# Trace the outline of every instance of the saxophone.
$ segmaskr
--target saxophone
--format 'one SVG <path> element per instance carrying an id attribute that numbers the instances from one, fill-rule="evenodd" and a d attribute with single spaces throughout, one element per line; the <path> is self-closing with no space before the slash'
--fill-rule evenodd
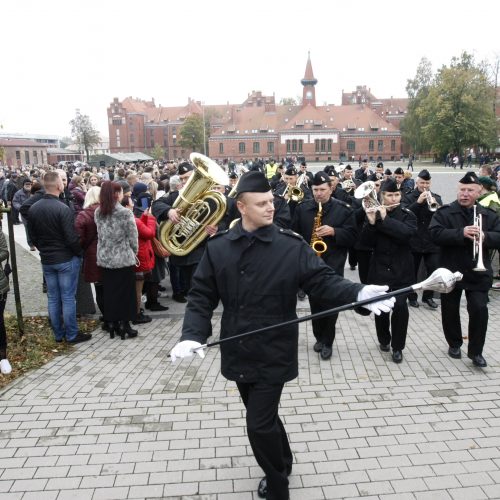
<path id="1" fill-rule="evenodd" d="M 327 246 L 323 239 L 317 235 L 317 229 L 321 226 L 322 210 L 322 205 L 320 201 L 318 204 L 318 211 L 314 219 L 311 238 L 310 245 L 315 252 L 317 256 L 321 256 L 327 249 Z"/>

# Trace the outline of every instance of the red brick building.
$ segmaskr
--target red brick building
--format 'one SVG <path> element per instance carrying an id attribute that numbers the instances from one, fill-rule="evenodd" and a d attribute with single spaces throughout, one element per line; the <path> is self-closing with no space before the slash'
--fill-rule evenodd
<path id="1" fill-rule="evenodd" d="M 48 162 L 47 147 L 46 145 L 30 140 L 14 138 L 0 138 L 0 165 L 5 165 L 9 167 L 20 167 L 24 165 L 43 165 Z"/>
<path id="2" fill-rule="evenodd" d="M 191 114 L 204 115 L 209 118 L 211 128 L 207 154 L 212 158 L 222 160 L 228 158 L 238 161 L 258 157 L 268 157 L 283 158 L 289 156 L 305 157 L 306 161 L 330 161 L 367 155 L 371 159 L 389 160 L 399 158 L 401 151 L 401 135 L 399 131 L 399 120 L 392 119 L 392 112 L 400 107 L 403 111 L 396 116 L 404 116 L 405 107 L 399 101 L 392 104 L 390 99 L 377 100 L 363 87 L 369 99 L 364 101 L 352 98 L 356 93 L 342 95 L 343 104 L 339 106 L 331 105 L 317 106 L 315 91 L 318 81 L 314 76 L 311 61 L 308 56 L 304 77 L 301 81 L 303 99 L 300 105 L 276 105 L 275 96 L 265 96 L 259 91 L 253 91 L 241 105 L 202 106 L 200 102 L 189 99 L 185 107 L 157 107 L 153 99 L 149 101 L 127 98 L 120 102 L 116 97 L 108 109 L 110 144 L 111 152 L 151 151 L 157 144 L 164 148 L 166 159 L 186 158 L 191 151 L 185 150 L 178 145 L 179 134 L 185 118 Z"/>

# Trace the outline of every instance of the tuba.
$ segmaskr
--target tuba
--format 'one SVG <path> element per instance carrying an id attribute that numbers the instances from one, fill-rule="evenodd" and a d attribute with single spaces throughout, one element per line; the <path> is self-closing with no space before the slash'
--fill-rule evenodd
<path id="1" fill-rule="evenodd" d="M 224 215 L 226 210 L 226 201 L 224 195 L 211 189 L 217 184 L 228 185 L 228 176 L 215 161 L 199 153 L 191 153 L 190 159 L 196 168 L 184 187 L 180 192 L 172 207 L 178 210 L 180 217 L 180 222 L 176 224 L 169 220 L 161 222 L 159 232 L 159 238 L 164 247 L 168 249 L 173 255 L 180 256 L 187 255 L 199 245 L 208 235 L 205 230 L 206 226 L 217 224 Z"/>

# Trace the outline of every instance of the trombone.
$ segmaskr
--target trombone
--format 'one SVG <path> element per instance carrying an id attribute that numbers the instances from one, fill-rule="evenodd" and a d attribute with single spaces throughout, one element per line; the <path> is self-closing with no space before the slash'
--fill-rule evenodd
<path id="1" fill-rule="evenodd" d="M 483 255 L 482 234 L 483 236 L 482 227 L 482 215 L 477 213 L 477 205 L 474 205 L 474 216 L 473 225 L 479 228 L 479 234 L 474 236 L 473 245 L 473 260 L 476 261 L 476 267 L 473 268 L 473 271 L 479 272 L 483 272 L 487 270 L 484 265 L 483 259 Z"/>

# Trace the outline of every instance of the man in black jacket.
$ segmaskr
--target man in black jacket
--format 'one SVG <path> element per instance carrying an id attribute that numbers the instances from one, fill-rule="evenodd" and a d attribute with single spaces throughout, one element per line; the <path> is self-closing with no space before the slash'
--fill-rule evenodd
<path id="1" fill-rule="evenodd" d="M 292 225 L 292 229 L 303 237 L 306 242 L 311 242 L 312 238 L 322 240 L 326 246 L 326 250 L 320 256 L 328 266 L 334 270 L 339 276 L 343 276 L 348 249 L 355 243 L 358 236 L 354 212 L 345 202 L 332 198 L 332 182 L 327 172 L 318 172 L 314 175 L 312 190 L 314 198 L 303 202 L 296 208 Z M 331 359 L 332 353 L 332 347 L 335 337 L 338 314 L 312 321 L 313 333 L 316 339 L 314 351 L 319 353 L 323 360 Z M 310 307 L 313 314 L 328 308 L 319 300 L 312 296 L 309 297 Z M 321 212 L 318 211 L 321 204 Z"/>
<path id="2" fill-rule="evenodd" d="M 460 302 L 463 290 L 465 293 L 469 318 L 468 333 L 469 341 L 467 354 L 475 366 L 486 367 L 487 363 L 482 355 L 488 323 L 488 291 L 491 287 L 493 274 L 489 249 L 500 249 L 500 219 L 495 211 L 476 204 L 481 188 L 475 172 L 468 172 L 459 182 L 457 200 L 438 209 L 431 222 L 429 228 L 433 241 L 441 247 L 440 264 L 453 272 L 460 271 L 464 276 L 451 293 L 441 295 L 442 324 L 445 337 L 449 346 L 448 353 L 451 358 L 461 359 L 462 333 L 460 315 Z M 475 242 L 480 240 L 485 271 L 477 270 L 478 258 L 473 259 Z M 482 233 L 474 218 L 474 206 L 477 215 L 482 218 Z M 476 247 L 479 256 L 479 243 Z"/>
<path id="3" fill-rule="evenodd" d="M 373 249 L 367 281 L 378 284 L 388 284 L 390 290 L 401 289 L 414 283 L 413 268 L 413 260 L 410 249 L 410 239 L 416 232 L 417 225 L 415 216 L 410 210 L 400 207 L 401 193 L 396 183 L 393 179 L 383 182 L 381 189 L 381 197 L 382 205 L 376 209 L 368 209 L 366 215 L 367 221 L 362 229 L 360 239 L 362 244 Z M 398 296 L 392 314 L 384 313 L 374 319 L 381 351 L 388 352 L 392 346 L 392 358 L 395 363 L 401 363 L 403 358 L 402 352 L 405 346 L 409 316 L 406 296 Z"/>
<path id="4" fill-rule="evenodd" d="M 416 182 L 416 188 L 405 195 L 402 201 L 402 205 L 412 211 L 417 216 L 417 233 L 412 237 L 410 242 L 414 263 L 414 275 L 417 276 L 420 265 L 423 260 L 426 270 L 426 277 L 436 270 L 439 266 L 439 248 L 432 240 L 429 231 L 429 225 L 432 218 L 438 207 L 442 205 L 442 200 L 439 195 L 430 191 L 431 185 L 431 177 L 428 169 L 423 169 L 418 175 Z M 425 290 L 422 296 L 422 302 L 426 303 L 432 310 L 438 307 L 433 298 L 433 292 L 429 290 Z M 408 295 L 409 305 L 416 308 L 419 308 L 417 291 Z"/>
<path id="5" fill-rule="evenodd" d="M 74 215 L 71 209 L 58 198 L 65 188 L 57 172 L 48 172 L 44 177 L 45 195 L 29 209 L 28 230 L 34 244 L 39 250 L 44 275 L 47 285 L 48 311 L 56 342 L 60 342 L 65 338 L 68 343 L 79 343 L 90 339 L 92 335 L 79 332 L 76 317 L 76 302 L 75 298 L 80 268 L 80 256 L 82 251 L 79 242 L 79 238 L 74 227 Z"/>
<path id="6" fill-rule="evenodd" d="M 377 314 L 392 307 L 393 299 L 382 300 L 386 287 L 363 286 L 343 279 L 321 260 L 300 236 L 273 224 L 274 205 L 270 185 L 261 172 L 248 172 L 241 177 L 238 186 L 237 204 L 242 218 L 232 229 L 217 234 L 207 243 L 206 250 L 195 274 L 185 313 L 181 341 L 171 351 L 172 360 L 192 356 L 194 349 L 203 358 L 203 351 L 198 349 L 212 333 L 211 315 L 220 300 L 223 305 L 220 337 L 226 338 L 257 328 L 296 318 L 297 291 L 300 286 L 310 295 L 322 297 L 324 303 L 333 306 L 381 295 L 382 301 L 367 307 Z M 284 329 L 273 329 L 263 334 L 221 344 L 221 372 L 227 379 L 235 381 L 247 411 L 246 418 L 249 441 L 256 459 L 267 476 L 259 483 L 258 494 L 261 498 L 288 500 L 288 476 L 291 472 L 293 458 L 284 427 L 278 415 L 279 403 L 284 384 L 298 376 L 298 328 L 296 324 Z"/>

